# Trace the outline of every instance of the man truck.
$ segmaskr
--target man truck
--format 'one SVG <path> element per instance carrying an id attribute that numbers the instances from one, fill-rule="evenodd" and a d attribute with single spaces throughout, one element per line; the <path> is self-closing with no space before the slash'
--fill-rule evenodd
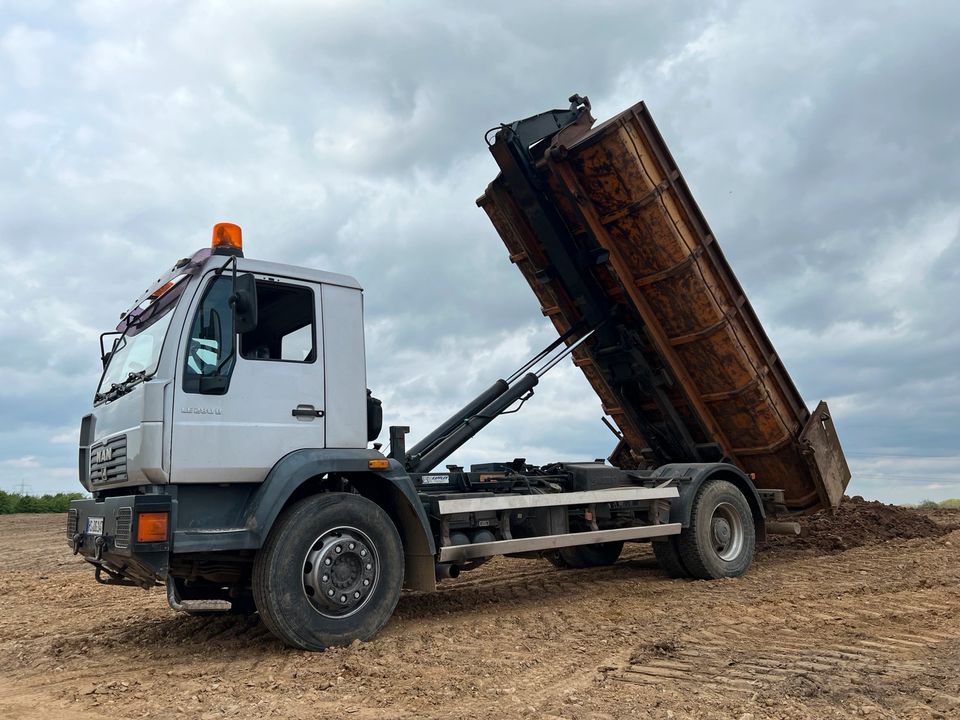
<path id="1" fill-rule="evenodd" d="M 90 412 L 80 422 L 79 479 L 93 497 L 71 503 L 65 532 L 72 549 L 93 566 L 97 582 L 145 587 L 164 586 L 171 608 L 188 613 L 257 612 L 271 632 L 290 646 L 311 650 L 370 638 L 389 620 L 403 588 L 425 592 L 496 555 L 547 558 L 558 566 L 579 568 L 616 563 L 625 542 L 649 542 L 665 573 L 704 580 L 740 576 L 752 563 L 756 543 L 783 517 L 837 506 L 850 477 L 828 407 L 823 401 L 810 413 L 776 354 L 642 102 L 595 128 L 588 99 L 573 95 L 569 106 L 494 128 L 486 139 L 500 171 L 479 200 L 559 337 L 507 378 L 500 379 L 409 448 L 406 426 L 389 427 L 389 451 L 381 445 L 382 406 L 367 386 L 361 287 L 351 276 L 245 258 L 239 226 L 216 224 L 211 246 L 173 264 L 125 313 L 115 331 L 100 336 L 103 372 Z M 617 444 L 609 459 L 532 465 L 524 459 L 440 468 L 447 458 L 496 417 L 528 401 L 544 373 L 570 356 L 598 394 Z"/>

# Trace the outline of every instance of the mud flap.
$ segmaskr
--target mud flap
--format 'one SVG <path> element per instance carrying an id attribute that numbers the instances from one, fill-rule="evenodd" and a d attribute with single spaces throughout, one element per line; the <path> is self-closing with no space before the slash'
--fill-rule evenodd
<path id="1" fill-rule="evenodd" d="M 809 466 L 814 477 L 818 492 L 826 505 L 835 509 L 839 505 L 851 477 L 827 403 L 821 401 L 803 429 L 799 437 L 803 456 Z"/>

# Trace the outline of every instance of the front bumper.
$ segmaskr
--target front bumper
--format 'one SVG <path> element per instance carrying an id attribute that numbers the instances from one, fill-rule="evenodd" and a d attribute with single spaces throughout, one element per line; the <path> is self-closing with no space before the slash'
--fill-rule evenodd
<path id="1" fill-rule="evenodd" d="M 75 554 L 79 554 L 98 568 L 98 580 L 104 571 L 108 576 L 103 582 L 133 584 L 148 587 L 164 582 L 168 572 L 171 543 L 169 538 L 173 527 L 173 501 L 169 495 L 131 495 L 106 498 L 98 501 L 93 499 L 72 501 L 67 516 L 66 537 Z M 168 537 L 162 542 L 137 542 L 140 512 L 168 512 Z"/>

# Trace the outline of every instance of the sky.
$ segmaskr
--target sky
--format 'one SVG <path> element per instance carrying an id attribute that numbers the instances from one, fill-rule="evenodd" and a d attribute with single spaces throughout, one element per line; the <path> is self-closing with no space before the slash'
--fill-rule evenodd
<path id="1" fill-rule="evenodd" d="M 590 96 L 598 120 L 645 100 L 735 272 L 808 405 L 829 401 L 854 476 L 847 492 L 894 503 L 960 497 L 960 104 L 955 78 L 960 62 L 960 13 L 953 2 L 828 2 L 533 2 L 127 1 L 0 0 L 0 248 L 6 267 L 0 298 L 0 490 L 76 491 L 77 427 L 90 406 L 100 371 L 98 337 L 171 262 L 207 245 L 215 221 L 241 224 L 247 256 L 355 275 L 365 288 L 368 384 L 384 402 L 385 424 L 411 425 L 411 442 L 556 336 L 476 200 L 497 171 L 482 138 L 488 128 L 559 106 L 574 92 Z M 496 421 L 450 460 L 465 463 L 522 457 L 536 463 L 607 456 L 615 439 L 601 423 L 600 402 L 577 370 L 567 363 L 546 376 L 521 412 Z"/>

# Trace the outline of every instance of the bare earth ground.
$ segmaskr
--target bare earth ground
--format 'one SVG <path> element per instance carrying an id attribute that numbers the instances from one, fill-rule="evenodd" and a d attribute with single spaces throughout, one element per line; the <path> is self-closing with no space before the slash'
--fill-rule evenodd
<path id="1" fill-rule="evenodd" d="M 314 654 L 290 650 L 276 642 L 256 619 L 194 618 L 169 611 L 162 592 L 95 585 L 91 571 L 66 548 L 62 516 L 2 516 L 0 524 L 0 718 L 305 718 L 406 718 L 553 717 L 590 720 L 617 718 L 960 718 L 960 514 L 940 511 L 930 516 L 852 498 L 837 517 L 814 518 L 809 537 L 771 542 L 746 577 L 710 583 L 666 579 L 644 545 L 629 546 L 616 567 L 560 572 L 544 561 L 499 559 L 446 585 L 436 595 L 405 594 L 394 618 L 374 641 Z"/>

